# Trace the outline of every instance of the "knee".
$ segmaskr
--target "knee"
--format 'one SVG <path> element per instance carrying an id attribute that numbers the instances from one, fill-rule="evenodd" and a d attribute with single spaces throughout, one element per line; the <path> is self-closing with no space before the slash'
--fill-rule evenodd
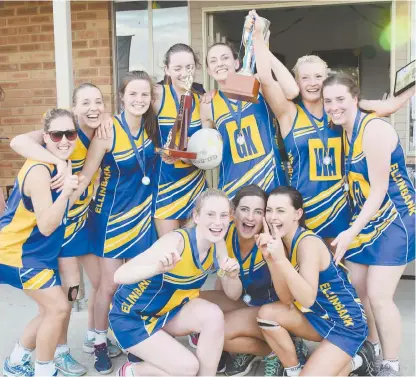
<path id="1" fill-rule="evenodd" d="M 212 334 L 213 331 L 218 332 L 224 332 L 224 315 L 221 309 L 217 305 L 212 303 L 208 303 L 204 309 L 199 322 L 201 329 L 209 330 Z"/>
<path id="2" fill-rule="evenodd" d="M 178 376 L 197 376 L 199 369 L 199 362 L 197 358 L 192 354 L 190 354 L 189 357 L 186 357 L 185 360 L 178 360 L 178 364 L 175 365 L 170 372 L 171 375 Z"/>
<path id="3" fill-rule="evenodd" d="M 101 294 L 108 297 L 112 297 L 117 289 L 118 285 L 114 283 L 113 278 L 114 277 L 109 278 L 109 277 L 105 278 L 101 278 L 99 286 L 97 290 L 99 290 Z"/>
<path id="4" fill-rule="evenodd" d="M 67 297 L 63 296 L 62 298 L 56 300 L 47 307 L 44 308 L 45 312 L 45 316 L 49 316 L 58 320 L 63 320 L 69 316 L 72 308 L 69 302 L 65 299 Z"/>
<path id="5" fill-rule="evenodd" d="M 284 304 L 279 302 L 280 303 L 267 304 L 262 306 L 259 310 L 257 320 L 259 325 L 262 330 L 265 330 L 275 328 L 278 324 L 282 323 L 289 313 L 290 311 L 290 306 Z M 266 326 L 261 326 L 263 322 Z"/>
<path id="6" fill-rule="evenodd" d="M 376 289 L 370 289 L 372 288 L 368 289 L 368 299 L 370 303 L 371 308 L 374 310 L 380 309 L 392 303 L 393 301 L 393 297 L 385 294 Z"/>

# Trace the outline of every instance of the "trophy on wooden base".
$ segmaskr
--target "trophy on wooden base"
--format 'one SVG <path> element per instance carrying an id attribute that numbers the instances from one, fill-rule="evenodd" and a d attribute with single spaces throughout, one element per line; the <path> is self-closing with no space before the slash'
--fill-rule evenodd
<path id="1" fill-rule="evenodd" d="M 186 90 L 185 94 L 181 96 L 180 103 L 175 122 L 169 133 L 167 141 L 162 148 L 156 148 L 156 152 L 163 155 L 175 158 L 194 159 L 197 157 L 197 153 L 187 151 L 188 139 L 188 130 L 190 125 L 192 114 L 192 106 L 193 102 L 192 85 L 193 81 L 192 72 L 192 68 L 188 68 L 188 73 L 186 81 Z"/>
<path id="2" fill-rule="evenodd" d="M 228 73 L 225 85 L 222 89 L 222 92 L 228 97 L 232 99 L 254 103 L 258 103 L 258 96 L 260 85 L 259 81 L 254 77 L 255 59 L 254 48 L 252 38 L 254 25 L 248 30 L 244 27 L 242 39 L 242 43 L 245 47 L 245 56 L 244 56 L 242 69 L 237 73 Z M 257 16 L 255 21 L 261 23 L 264 39 L 267 35 L 270 27 L 270 21 L 262 17 Z M 245 18 L 253 16 L 249 15 Z"/>

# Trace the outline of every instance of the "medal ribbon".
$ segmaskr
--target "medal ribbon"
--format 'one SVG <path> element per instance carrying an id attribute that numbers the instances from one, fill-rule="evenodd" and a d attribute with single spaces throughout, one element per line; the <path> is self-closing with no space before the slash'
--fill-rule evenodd
<path id="1" fill-rule="evenodd" d="M 361 115 L 361 111 L 357 109 L 357 113 L 354 122 L 353 130 L 350 145 L 349 151 L 347 159 L 345 166 L 345 181 L 347 185 L 348 183 L 348 178 L 351 168 L 352 159 L 354 146 L 356 140 L 358 136 L 358 131 L 360 120 Z M 346 134 L 345 135 L 347 144 L 348 142 L 348 138 Z"/>
<path id="2" fill-rule="evenodd" d="M 232 239 L 233 245 L 234 253 L 239 263 L 240 267 L 240 278 L 245 291 L 247 289 L 251 282 L 251 278 L 250 276 L 254 270 L 255 259 L 257 251 L 257 246 L 254 247 L 254 250 L 251 250 L 251 256 L 249 269 L 248 273 L 248 277 L 246 279 L 245 273 L 244 275 L 243 263 L 241 256 L 238 240 L 237 230 L 235 229 Z"/>
<path id="3" fill-rule="evenodd" d="M 145 134 L 144 127 L 144 119 L 142 116 L 141 124 L 141 128 L 138 136 L 141 136 L 142 146 L 142 153 L 143 157 L 141 157 L 130 130 L 129 128 L 126 120 L 124 110 L 121 114 L 121 121 L 116 116 L 116 118 L 120 123 L 123 129 L 126 133 L 128 136 L 130 143 L 135 154 L 137 160 L 142 171 L 144 177 L 146 177 L 145 167 L 146 165 L 145 147 L 144 132 Z"/>
<path id="4" fill-rule="evenodd" d="M 194 261 L 198 268 L 205 273 L 206 271 L 202 265 L 202 264 L 199 257 L 199 253 L 197 249 L 196 231 L 196 227 L 192 228 L 188 234 L 190 241 L 191 249 Z M 217 259 L 216 251 L 216 247 L 214 244 L 214 252 L 213 259 L 214 267 L 219 270 L 219 265 Z M 210 251 L 208 249 L 207 258 Z"/>
<path id="5" fill-rule="evenodd" d="M 170 86 L 170 90 L 175 103 L 176 109 L 178 114 L 180 107 L 180 102 L 176 93 L 171 84 Z M 195 107 L 195 103 L 193 95 L 192 96 L 192 104 L 191 115 L 193 112 Z"/>
<path id="6" fill-rule="evenodd" d="M 241 127 L 242 107 L 242 102 L 238 100 L 237 108 L 238 106 L 237 112 L 237 114 L 233 108 L 231 103 L 227 97 L 220 91 L 219 93 L 221 97 L 222 97 L 228 108 L 234 121 L 236 122 L 238 129 L 239 136 L 240 135 L 242 135 Z"/>

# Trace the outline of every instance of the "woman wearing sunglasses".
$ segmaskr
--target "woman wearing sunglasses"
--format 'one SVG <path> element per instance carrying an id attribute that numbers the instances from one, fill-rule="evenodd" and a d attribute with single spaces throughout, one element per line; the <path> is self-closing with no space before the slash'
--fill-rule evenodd
<path id="1" fill-rule="evenodd" d="M 28 159 L 19 172 L 14 188 L 8 203 L 8 208 L 0 218 L 0 283 L 7 284 L 22 290 L 39 305 L 39 315 L 28 324 L 10 356 L 5 360 L 3 372 L 4 376 L 50 376 L 57 375 L 54 360 L 54 354 L 61 333 L 71 310 L 66 296 L 60 286 L 60 279 L 58 271 L 58 257 L 64 238 L 66 217 L 69 206 L 69 200 L 78 186 L 78 178 L 71 173 L 71 162 L 68 163 L 62 188 L 59 193 L 51 188 L 51 182 L 58 172 L 55 165 Z M 63 109 L 53 109 L 45 115 L 43 136 L 46 149 L 61 162 L 65 162 L 74 150 L 77 138 L 76 124 L 73 114 Z M 30 361 L 32 351 L 36 348 L 35 371 Z"/>
<path id="2" fill-rule="evenodd" d="M 100 280 L 99 258 L 93 254 L 89 241 L 89 228 L 87 224 L 90 204 L 94 191 L 95 177 L 69 211 L 65 231 L 65 237 L 59 257 L 59 269 L 65 294 L 71 302 L 76 300 L 80 282 L 79 262 L 81 262 L 87 274 L 92 286 L 88 304 L 88 330 L 85 336 L 84 351 L 90 353 L 94 353 L 95 327 L 94 311 L 96 294 Z M 74 90 L 72 99 L 74 112 L 79 128 L 74 150 L 70 156 L 74 173 L 79 173 L 84 165 L 90 143 L 98 126 L 103 123 L 105 107 L 102 94 L 99 88 L 88 82 L 79 86 Z M 27 158 L 57 165 L 57 175 L 51 180 L 51 188 L 60 190 L 67 166 L 53 154 L 44 147 L 43 131 L 39 130 L 15 137 L 11 142 L 11 147 L 18 153 Z M 67 332 L 69 321 L 69 316 L 63 330 L 55 356 L 55 362 L 59 370 L 64 374 L 74 376 L 79 376 L 86 373 L 86 368 L 80 364 L 70 355 L 67 343 Z M 122 353 L 119 348 L 109 342 L 109 353 L 112 358 Z M 63 137 L 62 133 L 58 132 L 50 137 L 57 141 Z M 105 310 L 103 316 L 107 315 Z"/>

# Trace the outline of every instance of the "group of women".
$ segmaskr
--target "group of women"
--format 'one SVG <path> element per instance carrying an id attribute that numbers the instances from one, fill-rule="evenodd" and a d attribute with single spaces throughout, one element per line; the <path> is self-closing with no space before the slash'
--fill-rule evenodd
<path id="1" fill-rule="evenodd" d="M 72 301 L 76 300 L 80 282 L 79 262 L 83 265 L 92 285 L 88 306 L 88 326 L 83 347 L 85 352 L 94 353 L 96 373 L 107 374 L 114 370 L 111 359 L 122 351 L 106 337 L 110 326 L 119 346 L 129 354 L 129 360 L 118 372 L 118 376 L 150 375 L 214 375 L 218 370 L 230 375 L 246 375 L 255 361 L 265 359 L 267 375 L 341 375 L 374 372 L 385 377 L 399 374 L 400 316 L 392 297 L 406 264 L 414 259 L 414 188 L 407 175 L 403 151 L 392 125 L 378 117 L 395 111 L 410 97 L 411 91 L 387 101 L 359 101 L 359 90 L 352 79 L 343 75 L 327 76 L 327 65 L 317 56 L 300 57 L 294 69 L 295 77 L 268 50 L 253 10 L 245 27 L 251 28 L 261 89 L 257 104 L 229 99 L 222 92 L 228 73 L 236 71 L 240 65 L 232 48 L 223 42 L 212 45 L 206 55 L 207 70 L 220 89 L 202 99 L 194 93 L 189 136 L 203 127 L 215 127 L 223 138 L 223 156 L 219 171 L 219 189 L 207 189 L 204 172 L 186 161 L 158 156 L 154 148 L 167 144 L 189 73 L 194 74 L 199 62 L 191 47 L 178 43 L 168 50 L 163 64 L 172 84 L 155 86 L 146 71 L 127 72 L 119 91 L 123 111 L 112 118 L 106 117 L 102 92 L 89 82 L 74 89 L 73 112 L 56 108 L 44 115 L 44 129 L 14 138 L 10 146 L 26 158 L 0 221 L 0 281 L 21 289 L 39 305 L 39 315 L 29 323 L 3 366 L 4 376 L 51 376 L 60 373 L 77 377 L 88 371 L 71 356 L 66 341 Z M 291 169 L 284 173 L 276 138 L 280 131 Z M 213 268 L 218 272 L 214 291 L 199 291 Z M 195 355 L 174 338 L 192 334 Z M 304 339 L 322 342 L 308 360 Z M 351 273 L 351 283 L 342 262 L 343 257 Z M 30 354 L 36 347 L 36 360 L 34 369 Z M 362 113 L 361 108 L 376 110 L 376 114 Z M 99 187 L 93 188 L 100 170 Z"/>

